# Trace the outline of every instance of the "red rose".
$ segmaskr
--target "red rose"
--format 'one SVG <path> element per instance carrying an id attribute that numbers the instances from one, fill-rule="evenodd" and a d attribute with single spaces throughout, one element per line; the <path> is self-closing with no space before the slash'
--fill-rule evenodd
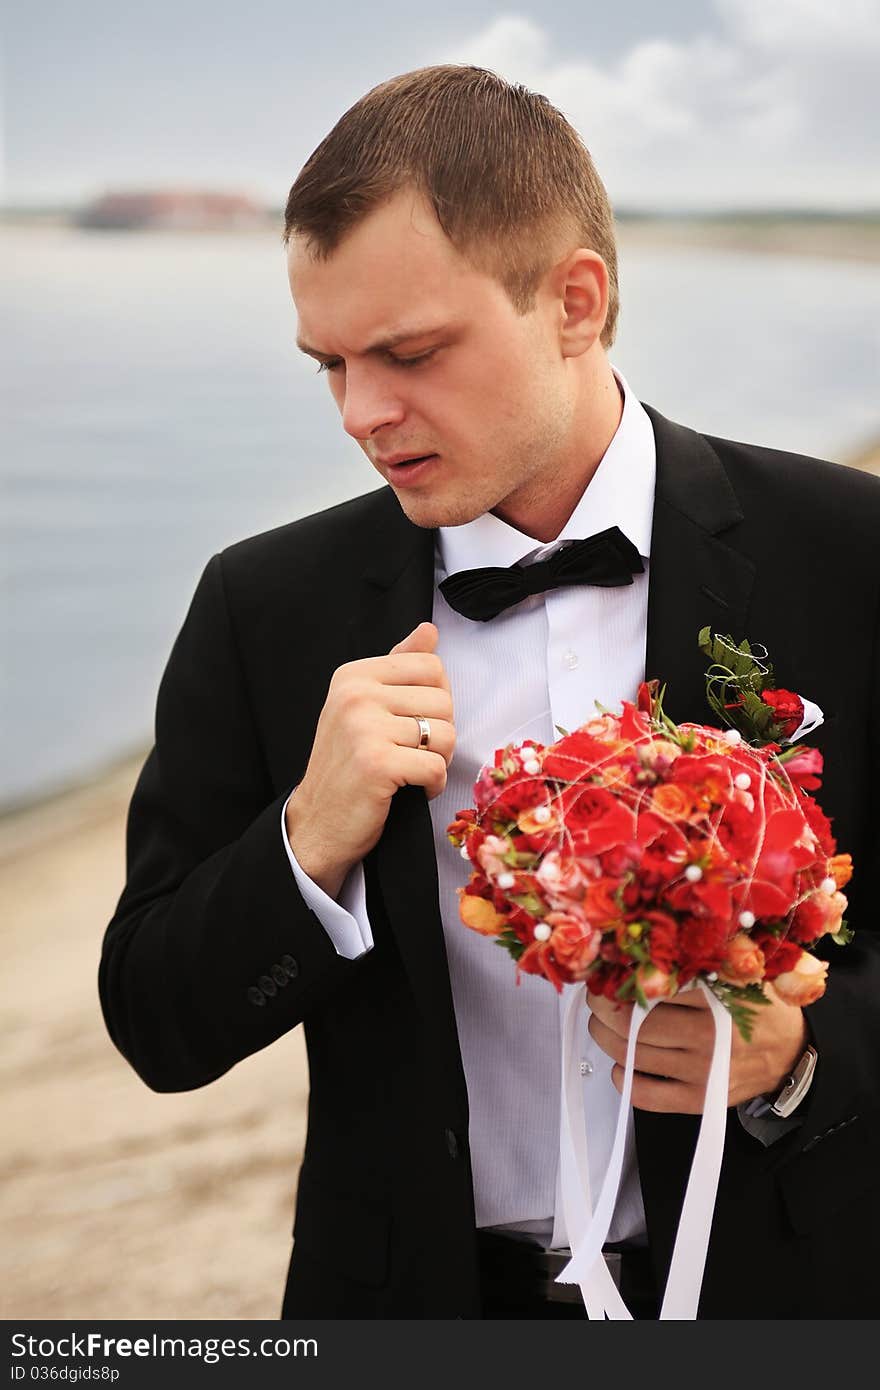
<path id="1" fill-rule="evenodd" d="M 659 691 L 660 680 L 654 679 L 650 681 L 643 681 L 639 686 L 637 694 L 637 708 L 644 713 L 652 716 Z"/>
<path id="2" fill-rule="evenodd" d="M 551 950 L 549 941 L 532 941 L 517 961 L 517 971 L 544 976 L 560 993 L 564 984 L 572 981 L 568 972 L 558 966 Z"/>
<path id="3" fill-rule="evenodd" d="M 761 696 L 762 700 L 773 709 L 776 720 L 782 727 L 783 736 L 787 738 L 797 731 L 803 721 L 804 715 L 803 703 L 799 696 L 787 690 L 778 689 L 764 691 Z"/>
<path id="4" fill-rule="evenodd" d="M 787 759 L 784 765 L 787 774 L 793 783 L 806 790 L 815 790 L 821 788 L 821 774 L 823 770 L 823 755 L 820 750 L 813 748 L 802 748 L 792 759 Z"/>
<path id="5" fill-rule="evenodd" d="M 651 732 L 649 720 L 645 712 L 625 699 L 622 703 L 622 714 L 620 718 L 620 737 L 628 741 L 640 741 L 649 737 Z"/>
<path id="6" fill-rule="evenodd" d="M 680 930 L 679 945 L 680 979 L 683 984 L 700 972 L 717 971 L 723 964 L 727 951 L 729 925 L 725 919 L 704 919 L 690 918 L 683 923 Z"/>
<path id="7" fill-rule="evenodd" d="M 647 938 L 647 945 L 651 961 L 661 972 L 670 973 L 676 962 L 679 932 L 678 924 L 671 915 L 658 911 L 645 912 L 642 920 L 650 926 Z"/>
<path id="8" fill-rule="evenodd" d="M 784 937 L 776 938 L 771 933 L 755 932 L 753 938 L 762 950 L 765 961 L 765 978 L 771 980 L 780 974 L 793 969 L 803 953 L 800 946 Z"/>
<path id="9" fill-rule="evenodd" d="M 574 781 L 591 772 L 596 765 L 606 761 L 610 753 L 609 744 L 582 730 L 576 730 L 546 750 L 543 759 L 543 772 L 545 776 L 565 781 Z"/>
<path id="10" fill-rule="evenodd" d="M 611 1000 L 615 1000 L 619 989 L 629 977 L 631 966 L 627 965 L 597 965 L 587 978 L 587 988 L 589 993 L 601 995 Z"/>
<path id="11" fill-rule="evenodd" d="M 810 827 L 814 832 L 824 853 L 829 857 L 835 856 L 837 849 L 837 843 L 831 829 L 831 823 L 814 798 L 802 792 L 799 799 L 802 811 Z"/>

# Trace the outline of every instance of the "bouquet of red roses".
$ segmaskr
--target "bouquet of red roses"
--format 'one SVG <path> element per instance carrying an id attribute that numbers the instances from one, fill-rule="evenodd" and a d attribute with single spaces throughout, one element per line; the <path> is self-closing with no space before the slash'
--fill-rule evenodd
<path id="1" fill-rule="evenodd" d="M 693 981 L 703 981 L 731 1013 L 743 1036 L 749 1038 L 754 1006 L 764 1003 L 763 981 L 771 981 L 783 1001 L 806 1006 L 824 993 L 827 967 L 810 949 L 824 934 L 843 945 L 851 936 L 843 917 L 848 902 L 841 891 L 853 873 L 849 854 L 838 854 L 830 823 L 810 793 L 821 785 L 822 754 L 795 741 L 818 722 L 806 720 L 804 700 L 775 686 L 766 654 L 705 629 L 698 640 L 709 661 L 706 696 L 725 728 L 673 723 L 664 713 L 657 681 L 642 684 L 636 704 L 625 701 L 619 715 L 605 711 L 547 748 L 532 741 L 499 749 L 474 786 L 475 808 L 461 811 L 448 829 L 449 839 L 473 865 L 472 877 L 460 893 L 460 915 L 465 925 L 506 947 L 522 972 L 545 976 L 559 991 L 565 983 L 586 981 L 588 991 L 642 1004 L 672 995 Z"/>

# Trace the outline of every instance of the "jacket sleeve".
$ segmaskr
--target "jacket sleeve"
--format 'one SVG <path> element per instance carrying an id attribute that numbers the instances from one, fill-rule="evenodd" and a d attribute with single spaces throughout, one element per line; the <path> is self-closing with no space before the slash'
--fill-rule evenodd
<path id="1" fill-rule="evenodd" d="M 162 678 L 157 701 L 155 741 L 135 787 L 127 823 L 127 881 L 104 939 L 98 979 L 101 1004 L 110 1037 L 146 1084 L 157 1091 L 181 1091 L 204 1085 L 291 1029 L 350 977 L 357 965 L 340 957 L 298 889 L 279 830 L 280 811 L 295 781 L 275 796 L 252 714 L 226 603 L 221 556 L 217 555 L 206 566 Z"/>
<path id="2" fill-rule="evenodd" d="M 874 625 L 873 651 L 870 655 L 870 709 L 872 713 L 865 752 L 867 768 L 867 802 L 862 839 L 858 845 L 841 844 L 840 850 L 853 850 L 854 868 L 852 883 L 844 890 L 849 898 L 848 924 L 855 933 L 853 941 L 842 950 L 823 937 L 816 952 L 830 962 L 827 992 L 805 1011 L 810 1035 L 819 1055 L 813 1086 L 796 1114 L 804 1116 L 801 1147 L 808 1149 L 857 1120 L 880 1141 L 880 915 L 880 715 L 880 613 Z"/>

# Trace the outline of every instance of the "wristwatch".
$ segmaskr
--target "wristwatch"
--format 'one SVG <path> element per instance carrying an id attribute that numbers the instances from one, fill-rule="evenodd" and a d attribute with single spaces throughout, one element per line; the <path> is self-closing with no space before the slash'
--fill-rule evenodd
<path id="1" fill-rule="evenodd" d="M 787 1118 L 792 1115 L 807 1094 L 813 1079 L 818 1059 L 818 1054 L 815 1046 L 807 1045 L 806 1049 L 775 1096 L 760 1097 L 760 1107 L 748 1108 L 755 1117 L 770 1114 L 780 1118 Z"/>

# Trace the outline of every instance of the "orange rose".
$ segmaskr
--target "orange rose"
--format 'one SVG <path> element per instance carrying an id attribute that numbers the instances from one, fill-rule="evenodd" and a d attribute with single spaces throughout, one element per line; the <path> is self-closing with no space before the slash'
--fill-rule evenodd
<path id="1" fill-rule="evenodd" d="M 459 890 L 459 906 L 460 918 L 465 925 L 480 934 L 491 936 L 497 935 L 504 927 L 506 920 L 505 916 L 498 913 L 488 900 Z"/>
<path id="2" fill-rule="evenodd" d="M 539 835 L 552 833 L 559 827 L 560 821 L 552 808 L 545 804 L 538 806 L 524 809 L 518 814 L 517 821 L 518 830 L 524 835 Z M 539 811 L 542 818 L 537 815 Z"/>
<path id="3" fill-rule="evenodd" d="M 681 748 L 670 741 L 656 738 L 639 747 L 639 757 L 643 765 L 653 768 L 659 762 L 671 763 L 681 754 Z"/>
<path id="4" fill-rule="evenodd" d="M 615 897 L 619 882 L 613 878 L 603 878 L 588 884 L 581 906 L 582 912 L 594 927 L 605 928 L 620 921 L 621 909 Z"/>
<path id="5" fill-rule="evenodd" d="M 638 966 L 635 975 L 637 983 L 646 999 L 651 999 L 665 997 L 675 992 L 673 978 L 667 973 L 648 962 Z"/>
<path id="6" fill-rule="evenodd" d="M 846 896 L 837 890 L 830 896 L 829 905 L 829 914 L 825 928 L 826 933 L 836 934 L 840 929 L 844 913 L 848 906 L 848 900 Z"/>
<path id="7" fill-rule="evenodd" d="M 689 791 L 683 787 L 675 784 L 670 783 L 655 787 L 652 796 L 652 808 L 662 817 L 677 821 L 687 818 L 693 812 L 693 800 Z"/>
<path id="8" fill-rule="evenodd" d="M 565 912 L 552 912 L 544 918 L 545 923 L 553 928 L 549 943 L 558 964 L 569 972 L 573 980 L 584 980 L 596 957 L 601 943 L 601 933 L 594 929 L 581 918 Z"/>
<path id="9" fill-rule="evenodd" d="M 829 875 L 834 877 L 837 888 L 842 888 L 850 881 L 853 872 L 852 859 L 851 855 L 847 853 L 833 856 L 829 861 Z"/>
<path id="10" fill-rule="evenodd" d="M 725 959 L 718 972 L 721 980 L 734 985 L 745 985 L 759 982 L 764 978 L 765 958 L 761 949 L 748 934 L 740 932 L 728 942 Z"/>
<path id="11" fill-rule="evenodd" d="M 804 1007 L 814 1002 L 825 993 L 828 964 L 803 951 L 793 970 L 784 972 L 774 979 L 773 985 L 779 997 L 788 1004 Z"/>

